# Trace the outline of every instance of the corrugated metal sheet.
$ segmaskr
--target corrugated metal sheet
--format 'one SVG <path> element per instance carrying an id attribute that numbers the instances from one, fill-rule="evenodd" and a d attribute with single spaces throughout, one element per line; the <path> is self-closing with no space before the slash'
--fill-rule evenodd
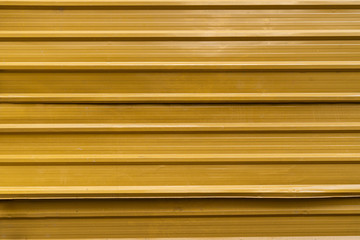
<path id="1" fill-rule="evenodd" d="M 318 237 L 304 238 L 290 238 L 294 240 L 323 240 L 346 239 L 358 240 L 358 237 L 349 238 L 345 236 L 358 233 L 360 221 L 360 204 L 359 199 L 324 199 L 298 200 L 294 201 L 269 199 L 265 201 L 261 199 L 213 199 L 193 200 L 155 199 L 139 200 L 89 200 L 85 201 L 73 200 L 56 200 L 50 201 L 38 200 L 34 201 L 22 200 L 1 202 L 0 209 L 6 209 L 0 216 L 0 222 L 3 236 L 13 236 L 17 238 L 38 239 L 69 239 L 111 239 L 120 237 L 129 238 L 153 238 L 166 237 L 172 239 L 176 237 L 190 237 L 212 236 L 219 240 L 227 237 L 270 236 L 332 236 L 343 236 L 336 238 L 322 238 Z M 233 238 L 244 240 L 254 240 L 254 238 Z M 265 240 L 278 239 L 272 237 Z"/>
<path id="2" fill-rule="evenodd" d="M 221 237 L 340 236 L 360 236 L 360 217 L 359 206 L 360 184 L 360 0 L 304 0 L 300 1 L 278 0 L 104 0 L 0 0 L 0 199 L 0 235 L 2 239 L 65 239 L 163 237 Z"/>

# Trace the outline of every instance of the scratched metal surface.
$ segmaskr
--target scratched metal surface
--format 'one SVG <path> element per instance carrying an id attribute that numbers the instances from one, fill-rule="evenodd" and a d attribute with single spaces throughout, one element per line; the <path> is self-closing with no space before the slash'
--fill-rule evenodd
<path id="1" fill-rule="evenodd" d="M 0 239 L 7 239 L 192 238 L 259 237 L 308 237 L 313 240 L 328 236 L 332 239 L 357 239 L 360 234 L 360 80 L 360 0 L 304 0 L 300 1 L 278 0 L 86 0 L 0 0 Z"/>

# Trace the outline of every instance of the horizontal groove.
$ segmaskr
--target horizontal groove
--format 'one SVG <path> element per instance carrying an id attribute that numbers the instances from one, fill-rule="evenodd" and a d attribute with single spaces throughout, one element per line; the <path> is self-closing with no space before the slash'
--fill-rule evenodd
<path id="1" fill-rule="evenodd" d="M 20 93 L 0 94 L 0 103 L 84 103 L 224 103 L 229 102 L 246 103 L 279 102 L 283 103 L 290 102 L 360 102 L 360 94 L 353 92 L 355 93 Z"/>
<path id="2" fill-rule="evenodd" d="M 207 62 L 0 62 L 0 70 L 13 70 L 17 69 L 19 70 L 23 69 L 30 70 L 56 70 L 63 69 L 92 70 L 100 69 L 129 70 L 188 70 L 261 70 L 302 70 L 300 69 L 309 70 L 349 70 L 360 69 L 360 61 L 269 61 L 225 62 L 212 62 Z"/>
<path id="3" fill-rule="evenodd" d="M 345 214 L 354 215 L 360 214 L 360 210 L 359 199 L 345 198 L 341 199 L 265 199 L 184 199 L 133 199 L 129 200 L 125 199 L 116 200 L 112 199 L 76 200 L 26 200 L 0 201 L 0 219 L 15 218 L 43 218 L 52 217 L 59 218 L 108 217 L 143 217 L 166 216 L 180 217 L 183 216 L 259 216 L 292 215 L 296 216 L 305 215 L 341 215 Z"/>
<path id="4" fill-rule="evenodd" d="M 288 38 L 305 37 L 316 38 L 321 37 L 338 39 L 342 37 L 360 37 L 360 30 L 353 29 L 349 30 L 288 30 L 218 30 L 214 31 L 206 30 L 127 30 L 121 30 L 105 31 L 101 30 L 97 31 L 38 31 L 0 31 L 0 39 L 15 38 L 26 38 L 24 39 L 39 38 L 98 38 L 158 38 L 158 40 L 170 38 L 250 38 L 256 38 L 263 39 L 268 37 L 277 38 Z"/>
<path id="5" fill-rule="evenodd" d="M 29 164 L 35 165 L 38 164 L 123 164 L 206 164 L 219 164 L 254 163 L 335 163 L 342 164 L 347 162 L 352 163 L 360 162 L 360 154 L 356 153 L 285 153 L 278 153 L 274 154 L 63 154 L 53 155 L 49 154 L 38 155 L 34 154 L 28 155 L 0 155 L 0 165 Z"/>
<path id="6" fill-rule="evenodd" d="M 301 123 L 163 123 L 153 124 L 149 123 L 129 124 L 78 124 L 0 124 L 0 133 L 25 132 L 173 132 L 209 132 L 213 131 L 218 132 L 245 131 L 316 131 L 360 131 L 360 122 L 327 122 L 311 123 L 303 122 Z"/>
<path id="7" fill-rule="evenodd" d="M 305 198 L 344 197 L 360 197 L 360 184 L 350 184 L 344 185 L 340 184 L 332 185 L 328 185 L 212 185 L 190 186 L 98 186 L 76 186 L 66 187 L 60 186 L 2 187 L 0 189 L 0 199 L 56 199 L 79 198 L 155 198 L 170 197 L 193 198 L 206 198 L 210 197 L 217 198 L 235 198 L 239 197 L 246 198 Z"/>
<path id="8" fill-rule="evenodd" d="M 341 236 L 340 233 L 335 235 L 329 236 L 316 236 L 316 235 L 301 237 L 241 237 L 241 240 L 336 240 L 340 239 L 345 240 L 358 240 L 359 238 L 357 235 L 353 234 L 354 236 Z M 239 237 L 185 237 L 187 238 L 180 237 L 176 237 L 177 240 L 239 240 Z M 163 237 L 155 237 L 149 239 L 158 240 L 172 240 L 175 238 Z M 77 235 L 76 238 L 67 238 L 65 239 L 72 240 L 88 240 L 89 238 L 90 237 L 84 238 L 79 238 Z M 137 237 L 131 238 L 133 237 L 129 238 L 122 238 L 120 239 L 127 240 L 137 240 L 142 237 Z M 101 237 L 95 238 L 91 237 L 91 239 L 96 240 L 103 240 L 105 239 Z M 54 240 L 63 240 L 66 238 L 51 238 Z M 48 240 L 48 238 L 35 238 L 38 240 Z M 15 239 L 12 237 L 10 238 L 4 238 L 4 240 L 6 240 Z M 106 240 L 110 240 L 109 239 L 113 240 L 113 238 L 106 238 Z"/>
<path id="9" fill-rule="evenodd" d="M 358 240 L 358 236 L 329 236 L 331 237 L 323 236 L 307 236 L 305 237 L 241 237 L 241 240 L 334 240 L 338 239 L 349 240 Z M 237 237 L 197 237 L 193 238 L 177 238 L 177 240 L 239 240 L 239 238 Z M 170 240 L 173 238 L 158 238 L 155 240 Z M 134 240 L 138 238 L 131 238 L 129 239 L 125 239 L 128 240 Z M 83 240 L 81 239 L 76 239 L 79 240 Z M 99 240 L 101 239 L 97 239 L 95 240 Z M 40 239 L 43 240 L 45 239 Z M 60 239 L 55 239 L 58 240 Z"/>
<path id="10" fill-rule="evenodd" d="M 259 0 L 255 1 L 251 0 L 236 0 L 238 1 L 230 0 L 103 0 L 63 0 L 59 1 L 47 0 L 1 0 L 0 6 L 280 6 L 284 5 L 287 6 L 291 5 L 300 6 L 320 6 L 335 5 L 344 6 L 348 5 L 353 6 L 359 6 L 360 4 L 358 0 L 304 0 L 300 1 L 278 0 Z"/>

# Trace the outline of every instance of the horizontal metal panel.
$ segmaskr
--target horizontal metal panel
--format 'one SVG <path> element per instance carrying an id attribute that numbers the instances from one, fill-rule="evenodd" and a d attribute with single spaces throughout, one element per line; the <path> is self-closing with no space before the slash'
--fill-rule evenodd
<path id="1" fill-rule="evenodd" d="M 1 1 L 0 47 L 1 59 L 0 66 L 1 102 L 61 102 L 149 103 L 267 102 L 358 102 L 358 71 L 360 62 L 358 17 L 360 13 L 357 1 L 303 1 L 299 2 L 279 1 L 190 1 Z"/>
<path id="2" fill-rule="evenodd" d="M 2 104 L 1 109 L 4 114 L 0 116 L 1 142 L 1 175 L 7 176 L 0 182 L 2 186 L 0 194 L 2 198 L 53 198 L 57 196 L 62 198 L 83 197 L 173 197 L 177 196 L 188 197 L 231 197 L 240 196 L 287 197 L 358 196 L 360 191 L 359 182 L 359 129 L 358 104 L 311 104 L 271 105 L 267 104 L 247 105 L 104 105 L 84 104 L 80 105 L 64 104 Z"/>
<path id="3" fill-rule="evenodd" d="M 130 103 L 169 103 L 196 102 L 200 103 L 217 102 L 337 102 L 359 102 L 359 95 L 356 91 L 360 86 L 360 73 L 356 71 L 342 72 L 328 72 L 324 71 L 316 72 L 304 71 L 300 73 L 289 72 L 254 71 L 250 72 L 222 71 L 185 71 L 181 70 L 163 71 L 128 70 L 124 71 L 66 71 L 60 70 L 42 71 L 21 70 L 23 71 L 6 71 L 0 72 L 0 80 L 1 86 L 0 101 L 9 103 L 16 102 L 40 102 L 45 103 L 54 102 L 61 103 L 65 102 L 76 103 L 96 102 L 113 103 L 121 102 Z"/>
<path id="4" fill-rule="evenodd" d="M 355 123 L 359 122 L 360 110 L 359 104 L 252 104 L 199 104 L 195 105 L 189 104 L 111 104 L 107 105 L 101 104 L 2 104 L 0 107 L 3 114 L 0 115 L 0 124 L 12 124 L 31 123 L 35 124 L 98 123 L 130 123 L 138 123 L 149 124 L 156 123 L 160 124 L 175 123 L 240 123 L 262 123 L 266 124 L 287 123 Z"/>
<path id="5" fill-rule="evenodd" d="M 342 199 L 337 199 L 134 199 L 128 200 L 124 199 L 90 200 L 5 200 L 0 202 L 0 219 L 15 218 L 33 219 L 36 218 L 49 218 L 53 217 L 57 218 L 110 217 L 154 217 L 161 216 L 165 217 L 198 216 L 258 216 L 259 218 L 271 215 L 286 216 L 333 215 L 356 215 L 360 214 L 360 203 L 358 198 L 352 198 Z"/>
<path id="6" fill-rule="evenodd" d="M 109 131 L 190 131 L 272 131 L 311 130 L 315 131 L 348 130 L 359 130 L 359 106 L 355 104 L 337 104 L 287 105 L 196 105 L 100 105 L 42 104 L 23 105 L 15 104 L 2 104 L 0 108 L 4 114 L 0 116 L 0 132 L 30 131 L 38 132 L 67 131 Z"/>
<path id="7" fill-rule="evenodd" d="M 183 6 L 187 6 L 190 9 L 183 9 L 177 7 L 172 9 L 161 9 L 168 4 L 164 3 L 157 10 L 156 1 L 145 4 L 137 3 L 138 6 L 151 6 L 156 8 L 126 9 L 122 8 L 96 9 L 84 7 L 76 8 L 62 8 L 60 12 L 56 7 L 46 9 L 10 9 L 0 9 L 2 23 L 1 27 L 0 38 L 85 38 L 154 38 L 162 41 L 168 38 L 184 38 L 193 39 L 200 38 L 208 40 L 212 38 L 260 39 L 275 38 L 284 38 L 288 40 L 293 40 L 297 38 L 320 38 L 328 40 L 333 39 L 348 39 L 359 38 L 359 32 L 358 22 L 359 10 L 355 8 L 330 10 L 325 8 L 319 10 L 316 6 L 307 5 L 309 9 L 301 9 L 301 5 L 293 4 L 294 9 L 256 9 L 261 3 L 249 5 L 247 9 L 219 9 L 197 9 L 183 2 Z M 194 6 L 209 6 L 206 1 L 193 1 Z M 127 2 L 118 1 L 112 1 L 120 5 Z M 86 4 L 97 4 L 94 1 L 90 2 L 82 2 Z M 62 1 L 66 6 L 67 1 Z M 272 5 L 264 5 L 271 8 Z"/>
<path id="8" fill-rule="evenodd" d="M 63 68 L 74 66 L 91 65 L 99 66 L 108 64 L 109 67 L 118 65 L 119 69 L 123 66 L 136 67 L 146 69 L 150 67 L 159 69 L 174 68 L 209 68 L 213 65 L 229 69 L 234 68 L 242 69 L 237 62 L 248 62 L 249 66 L 243 65 L 243 69 L 250 69 L 256 66 L 260 69 L 266 66 L 278 65 L 277 69 L 281 69 L 283 63 L 283 69 L 287 69 L 293 66 L 301 69 L 301 63 L 311 63 L 315 64 L 312 69 L 324 67 L 348 65 L 353 67 L 360 59 L 360 41 L 309 41 L 305 42 L 295 41 L 291 42 L 281 41 L 271 44 L 265 41 L 253 42 L 243 41 L 228 42 L 224 41 L 130 41 L 97 41 L 93 42 L 87 41 L 51 41 L 47 42 L 37 41 L 18 41 L 14 42 L 2 41 L 0 45 L 3 62 L 0 67 L 3 69 L 16 67 L 15 63 L 18 62 L 18 67 L 45 63 L 45 67 L 54 67 L 65 61 Z M 303 69 L 310 68 L 310 66 L 303 66 Z M 164 63 L 164 67 L 159 64 Z"/>
<path id="9" fill-rule="evenodd" d="M 255 199 L 249 200 L 241 199 L 163 200 L 159 199 L 134 200 L 56 200 L 48 201 L 40 200 L 6 201 L 0 202 L 0 220 L 2 227 L 0 233 L 4 238 L 39 238 L 44 239 L 50 236 L 55 239 L 66 239 L 71 238 L 84 239 L 88 238 L 119 237 L 137 238 L 152 237 L 160 238 L 167 237 L 222 237 L 252 237 L 267 236 L 275 237 L 292 235 L 294 240 L 308 240 L 309 238 L 297 238 L 293 236 L 338 236 L 342 235 L 341 239 L 348 239 L 345 235 L 350 236 L 359 235 L 359 199 L 349 199 L 273 200 Z M 312 237 L 312 239 L 333 239 L 335 238 Z"/>
<path id="10" fill-rule="evenodd" d="M 337 33 L 331 37 L 340 37 L 345 34 L 352 36 L 357 35 L 356 30 L 360 30 L 358 23 L 360 10 L 356 9 L 292 9 L 251 10 L 231 9 L 224 10 L 218 9 L 199 10 L 191 9 L 182 10 L 178 8 L 158 10 L 154 9 L 125 9 L 121 8 L 105 9 L 78 9 L 66 8 L 61 11 L 57 8 L 43 9 L 4 9 L 0 10 L 2 22 L 1 28 L 8 33 L 18 34 L 33 31 L 33 35 L 46 31 L 64 33 L 63 36 L 70 31 L 75 34 L 80 34 L 84 30 L 89 35 L 92 31 L 114 33 L 118 31 L 129 32 L 131 37 L 133 30 L 149 34 L 159 32 L 176 38 L 176 31 L 193 33 L 189 37 L 196 37 L 205 31 L 220 36 L 226 32 L 226 36 L 238 33 L 244 33 L 243 37 L 248 33 L 258 37 L 272 36 L 276 35 L 291 36 L 307 32 L 317 36 L 325 35 L 327 33 Z M 72 37 L 71 33 L 67 37 Z M 143 28 L 146 23 L 146 29 Z M 0 35 L 4 37 L 5 33 Z"/>
<path id="11" fill-rule="evenodd" d="M 337 215 L 333 216 L 285 217 L 270 216 L 265 218 L 249 217 L 190 217 L 174 218 L 162 217 L 150 218 L 146 217 L 130 218 L 71 218 L 61 221 L 52 218 L 48 219 L 16 219 L 2 220 L 1 223 L 3 227 L 3 235 L 18 238 L 22 236 L 28 236 L 37 239 L 46 239 L 48 235 L 65 239 L 73 236 L 78 239 L 95 238 L 101 238 L 105 236 L 109 238 L 116 238 L 121 235 L 124 238 L 140 238 L 144 236 L 155 238 L 159 236 L 186 237 L 192 236 L 196 237 L 205 236 L 221 237 L 250 236 L 282 236 L 295 235 L 300 236 L 325 235 L 353 235 L 358 234 L 359 218 L 357 215 Z M 261 227 L 261 233 L 259 233 L 259 229 L 255 226 Z"/>

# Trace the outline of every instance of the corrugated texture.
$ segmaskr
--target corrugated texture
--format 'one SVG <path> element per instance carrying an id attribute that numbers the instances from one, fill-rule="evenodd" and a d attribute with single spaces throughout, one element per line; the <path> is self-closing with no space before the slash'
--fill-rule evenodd
<path id="1" fill-rule="evenodd" d="M 1 74 L 1 87 L 0 100 L 6 102 L 140 102 L 206 102 L 351 102 L 358 101 L 360 54 L 360 5 L 358 1 L 202 1 L 195 0 L 183 1 L 118 1 L 1 1 L 0 18 L 1 23 L 0 38 L 0 69 L 5 70 Z"/>
<path id="2" fill-rule="evenodd" d="M 46 201 L 42 200 L 31 201 L 27 200 L 7 201 L 0 202 L 0 219 L 2 238 L 5 239 L 9 236 L 14 236 L 18 239 L 105 239 L 122 237 L 127 238 L 147 238 L 204 237 L 219 237 L 215 239 L 222 239 L 226 237 L 273 236 L 313 236 L 309 238 L 290 238 L 294 240 L 322 240 L 349 239 L 345 236 L 354 236 L 360 234 L 360 216 L 359 199 L 333 199 L 289 200 L 270 199 L 266 201 L 259 199 L 236 199 L 178 200 L 143 199 L 139 200 L 63 200 Z M 342 236 L 335 238 L 318 238 L 314 236 Z"/>
<path id="3" fill-rule="evenodd" d="M 28 105 L 16 104 L 2 104 L 0 120 L 0 139 L 2 143 L 0 161 L 2 166 L 0 172 L 2 177 L 0 193 L 3 198 L 20 197 L 53 197 L 53 194 L 65 197 L 97 196 L 101 197 L 156 196 L 194 196 L 198 197 L 211 196 L 284 196 L 288 197 L 307 196 L 356 196 L 360 195 L 359 172 L 360 162 L 359 108 L 358 104 L 276 105 L 182 105 L 102 105 L 32 104 Z"/>
<path id="4" fill-rule="evenodd" d="M 236 0 L 18 0 L 0 0 L 0 199 L 0 239 L 9 239 L 190 238 L 260 237 L 307 236 L 317 240 L 319 236 L 329 236 L 337 239 L 360 236 L 360 70 L 360 2 L 353 0 Z"/>

